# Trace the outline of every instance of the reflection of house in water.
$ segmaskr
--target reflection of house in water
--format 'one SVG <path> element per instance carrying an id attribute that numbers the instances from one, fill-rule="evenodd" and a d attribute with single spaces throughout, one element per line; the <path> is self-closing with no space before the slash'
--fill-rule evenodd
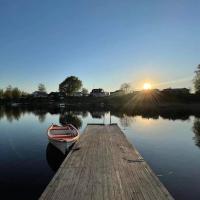
<path id="1" fill-rule="evenodd" d="M 93 119 L 94 118 L 100 119 L 103 118 L 105 116 L 105 112 L 99 111 L 92 111 L 94 112 L 90 112 Z"/>
<path id="2" fill-rule="evenodd" d="M 193 131 L 195 135 L 193 139 L 194 139 L 195 143 L 199 148 L 200 146 L 200 118 L 195 118 L 193 126 Z"/>

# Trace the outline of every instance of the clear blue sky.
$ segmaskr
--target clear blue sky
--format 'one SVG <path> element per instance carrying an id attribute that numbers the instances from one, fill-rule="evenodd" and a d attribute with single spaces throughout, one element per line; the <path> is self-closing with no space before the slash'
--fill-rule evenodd
<path id="1" fill-rule="evenodd" d="M 200 62 L 200 0 L 187 0 L 145 0 L 59 0 L 0 0 L 0 88 L 4 88 L 10 84 L 30 92 L 37 89 L 38 82 L 44 83 L 49 91 L 54 91 L 58 89 L 58 84 L 68 76 L 73 75 L 78 76 L 83 82 L 84 86 L 90 90 L 94 87 L 102 87 L 106 90 L 111 91 L 119 88 L 122 82 L 130 82 L 135 89 L 141 88 L 144 81 L 149 81 L 159 88 L 170 87 L 191 87 L 193 74 L 196 67 Z"/>

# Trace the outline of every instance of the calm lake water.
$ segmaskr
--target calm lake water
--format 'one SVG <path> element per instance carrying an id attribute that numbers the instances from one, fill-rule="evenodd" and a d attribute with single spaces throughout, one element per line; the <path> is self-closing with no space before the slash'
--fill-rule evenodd
<path id="1" fill-rule="evenodd" d="M 52 123 L 61 123 L 68 122 L 72 123 L 78 127 L 81 133 L 88 123 L 110 123 L 110 112 L 66 112 L 62 111 L 62 114 L 53 114 L 37 111 L 31 112 L 14 110 L 0 111 L 0 190 L 2 199 L 37 199 L 43 191 L 61 164 L 65 156 L 58 150 L 48 143 L 47 134 L 47 128 Z M 200 121 L 193 116 L 183 117 L 183 119 L 167 119 L 157 116 L 153 119 L 140 116 L 128 116 L 122 113 L 117 116 L 111 115 L 111 120 L 119 125 L 125 133 L 128 139 L 138 150 L 173 196 L 176 200 L 200 199 Z"/>

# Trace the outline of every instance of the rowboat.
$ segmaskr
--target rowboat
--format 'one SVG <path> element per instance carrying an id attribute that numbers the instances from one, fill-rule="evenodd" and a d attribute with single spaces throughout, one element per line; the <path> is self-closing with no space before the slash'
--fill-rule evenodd
<path id="1" fill-rule="evenodd" d="M 64 126 L 60 126 L 53 124 L 48 128 L 48 136 L 49 142 L 57 148 L 64 154 L 68 151 L 71 146 L 77 141 L 79 137 L 79 133 L 77 129 L 71 124 L 68 124 Z"/>

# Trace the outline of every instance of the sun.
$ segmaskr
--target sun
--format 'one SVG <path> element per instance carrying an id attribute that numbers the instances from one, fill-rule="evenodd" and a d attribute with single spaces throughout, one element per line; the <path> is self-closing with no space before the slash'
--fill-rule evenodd
<path id="1" fill-rule="evenodd" d="M 143 88 L 145 90 L 150 90 L 152 87 L 150 83 L 144 83 Z"/>

